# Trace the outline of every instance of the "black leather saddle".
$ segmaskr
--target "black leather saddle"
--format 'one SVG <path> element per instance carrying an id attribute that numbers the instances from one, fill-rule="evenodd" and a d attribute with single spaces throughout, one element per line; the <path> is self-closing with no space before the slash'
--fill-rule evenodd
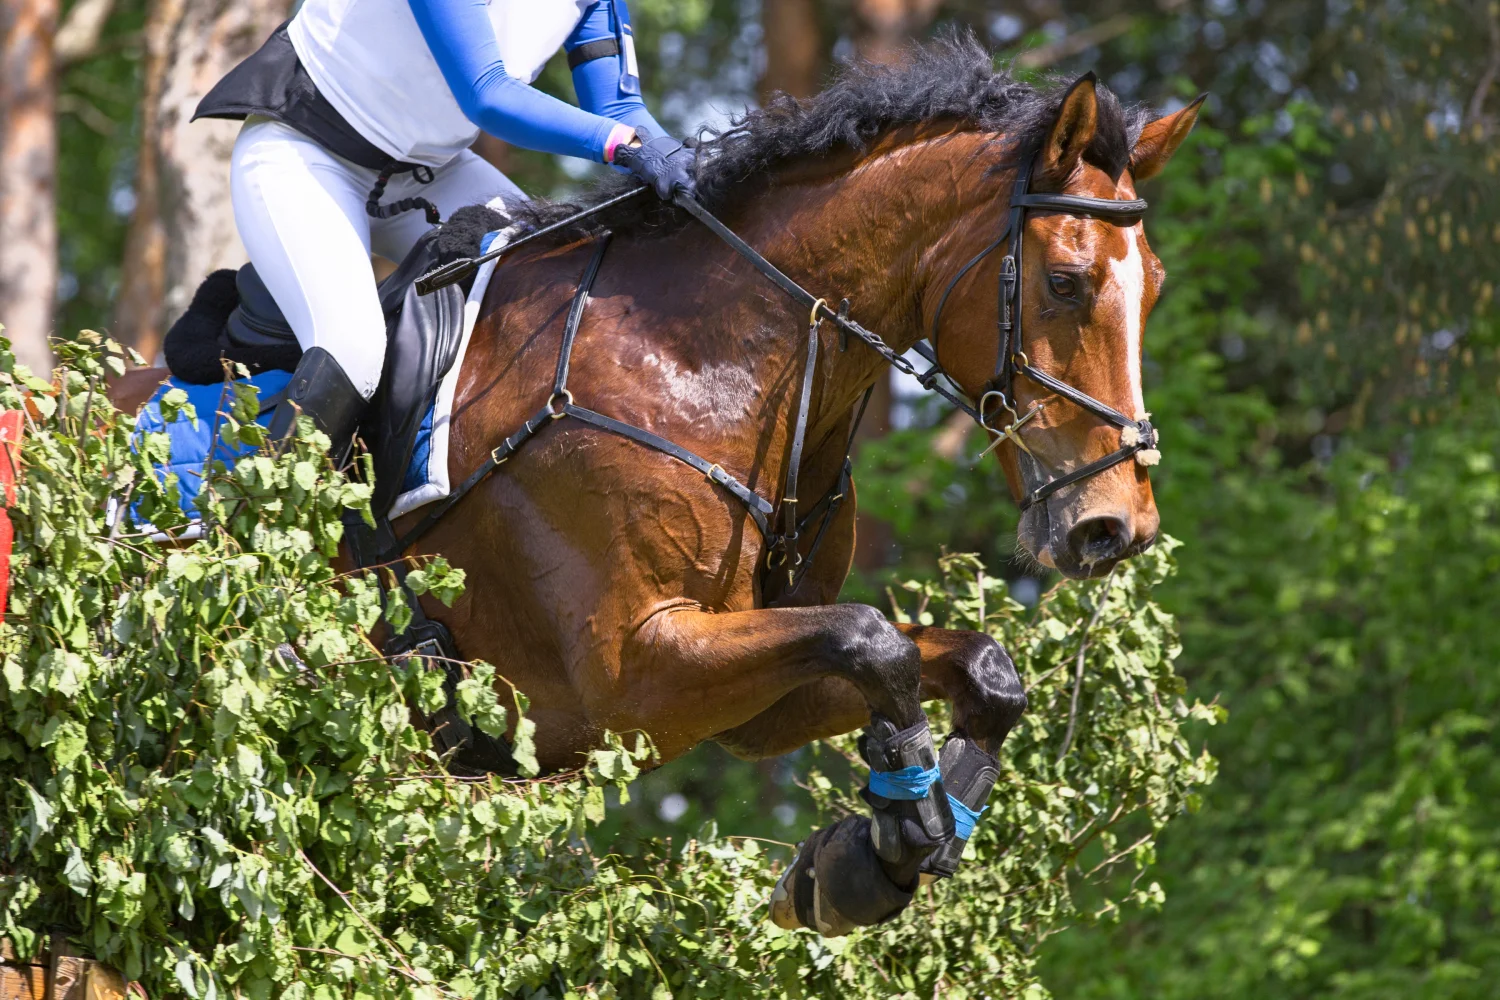
<path id="1" fill-rule="evenodd" d="M 461 339 L 465 290 L 451 285 L 424 296 L 416 294 L 415 279 L 438 265 L 437 229 L 421 237 L 397 269 L 378 284 L 378 290 L 387 328 L 386 355 L 381 385 L 369 404 L 361 424 L 361 435 L 374 459 L 375 483 L 372 509 L 383 516 L 399 495 L 420 426 L 436 395 L 439 384 L 454 362 Z M 252 264 L 246 264 L 233 276 L 238 302 L 223 326 L 224 356 L 254 356 L 279 362 L 258 367 L 294 367 L 301 352 L 291 328 Z"/>

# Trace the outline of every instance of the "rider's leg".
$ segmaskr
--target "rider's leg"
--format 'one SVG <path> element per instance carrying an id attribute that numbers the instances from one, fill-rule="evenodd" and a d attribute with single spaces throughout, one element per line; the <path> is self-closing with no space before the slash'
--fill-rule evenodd
<path id="1" fill-rule="evenodd" d="M 288 398 L 273 415 L 270 431 L 277 438 L 289 433 L 299 412 L 307 414 L 332 439 L 336 458 L 351 439 L 364 404 L 378 387 L 384 356 L 384 321 L 369 260 L 370 236 L 364 205 L 375 173 L 342 160 L 294 130 L 273 121 L 252 121 L 240 132 L 231 161 L 231 189 L 237 227 L 249 255 L 303 347 L 305 353 L 288 389 Z"/>
<path id="2" fill-rule="evenodd" d="M 388 184 L 383 202 L 392 202 L 419 196 L 432 202 L 446 221 L 459 208 L 471 205 L 484 204 L 506 214 L 518 203 L 526 200 L 524 193 L 498 169 L 471 151 L 465 150 L 441 167 L 434 169 L 432 182 L 423 183 L 410 173 L 396 174 Z M 372 250 L 377 254 L 395 263 L 400 263 L 420 236 L 431 228 L 423 212 L 414 210 L 400 213 L 389 219 L 370 221 Z"/>

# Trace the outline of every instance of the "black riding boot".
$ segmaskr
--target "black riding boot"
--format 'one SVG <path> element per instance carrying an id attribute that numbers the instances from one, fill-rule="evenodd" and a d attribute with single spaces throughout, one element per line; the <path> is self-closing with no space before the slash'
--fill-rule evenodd
<path id="1" fill-rule="evenodd" d="M 334 357 L 323 348 L 313 347 L 304 352 L 287 387 L 286 395 L 274 411 L 268 429 L 270 440 L 281 441 L 293 433 L 299 413 L 307 416 L 331 439 L 331 457 L 336 467 L 344 464 L 366 402 Z"/>

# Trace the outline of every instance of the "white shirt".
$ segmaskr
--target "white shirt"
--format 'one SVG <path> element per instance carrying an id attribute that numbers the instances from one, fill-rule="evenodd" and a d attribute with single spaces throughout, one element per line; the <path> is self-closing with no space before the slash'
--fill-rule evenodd
<path id="1" fill-rule="evenodd" d="M 288 33 L 296 53 L 314 84 L 349 124 L 388 155 L 407 162 L 439 167 L 471 144 L 480 132 L 461 111 L 422 35 L 407 0 L 306 0 L 289 25 Z M 578 24 L 593 0 L 488 0 L 488 12 L 508 75 L 530 84 Z"/>

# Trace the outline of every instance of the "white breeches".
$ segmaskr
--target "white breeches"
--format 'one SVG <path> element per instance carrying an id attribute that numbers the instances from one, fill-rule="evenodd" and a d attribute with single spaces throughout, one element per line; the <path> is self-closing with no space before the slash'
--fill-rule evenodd
<path id="1" fill-rule="evenodd" d="M 370 260 L 371 252 L 398 263 L 429 227 L 422 210 L 407 211 L 385 221 L 368 217 L 365 204 L 378 173 L 341 159 L 293 129 L 274 121 L 253 118 L 240 132 L 231 160 L 231 193 L 237 228 L 252 263 L 284 314 L 304 351 L 316 345 L 330 352 L 367 400 L 378 388 L 385 354 L 385 326 Z M 408 172 L 396 175 L 389 182 L 381 204 L 420 196 L 434 203 L 444 218 L 462 206 L 487 203 L 501 212 L 526 198 L 519 188 L 489 163 L 467 150 L 433 171 L 434 179 L 425 185 Z"/>

